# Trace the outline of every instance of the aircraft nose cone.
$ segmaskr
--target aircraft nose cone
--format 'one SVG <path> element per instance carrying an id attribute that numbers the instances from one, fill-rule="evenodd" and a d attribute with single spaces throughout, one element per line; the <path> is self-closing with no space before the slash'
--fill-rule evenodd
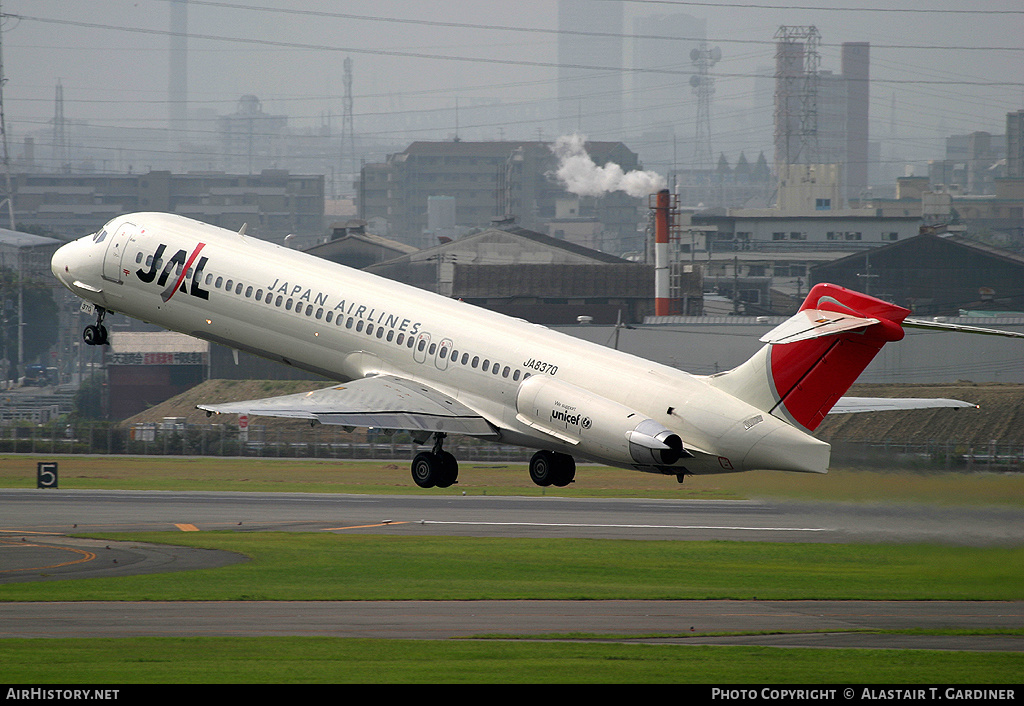
<path id="1" fill-rule="evenodd" d="M 73 250 L 74 243 L 68 243 L 58 248 L 51 258 L 51 270 L 55 277 L 67 286 L 71 280 L 71 264 L 72 260 L 70 251 Z"/>
<path id="2" fill-rule="evenodd" d="M 87 282 L 94 278 L 93 269 L 99 261 L 97 258 L 102 256 L 102 250 L 96 252 L 91 237 L 87 237 L 72 241 L 58 248 L 51 258 L 51 271 L 60 282 L 77 294 L 80 294 L 73 285 L 79 280 Z"/>

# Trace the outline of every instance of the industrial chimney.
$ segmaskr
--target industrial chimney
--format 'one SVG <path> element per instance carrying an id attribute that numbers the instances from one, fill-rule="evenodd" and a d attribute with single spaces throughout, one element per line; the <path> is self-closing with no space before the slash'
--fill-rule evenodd
<path id="1" fill-rule="evenodd" d="M 672 223 L 672 195 L 668 189 L 664 189 L 655 194 L 655 204 L 653 208 L 655 212 L 655 316 L 666 316 L 671 313 L 670 284 L 669 235 Z"/>

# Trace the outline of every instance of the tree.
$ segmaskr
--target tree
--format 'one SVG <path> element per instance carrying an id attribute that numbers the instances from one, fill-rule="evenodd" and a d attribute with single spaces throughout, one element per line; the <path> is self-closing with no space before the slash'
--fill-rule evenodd
<path id="1" fill-rule="evenodd" d="M 26 278 L 23 282 L 23 306 L 22 319 L 25 323 L 24 340 L 24 361 L 17 360 L 18 350 L 18 279 L 17 272 L 9 268 L 1 268 L 0 273 L 0 303 L 2 307 L 2 325 L 0 325 L 0 338 L 9 358 L 15 366 L 34 360 L 44 354 L 57 342 L 58 310 L 53 298 L 51 287 L 45 283 Z"/>

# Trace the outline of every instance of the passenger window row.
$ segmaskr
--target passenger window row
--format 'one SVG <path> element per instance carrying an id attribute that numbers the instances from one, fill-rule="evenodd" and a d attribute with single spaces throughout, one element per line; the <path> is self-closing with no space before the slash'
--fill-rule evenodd
<path id="1" fill-rule="evenodd" d="M 356 331 L 410 349 L 417 348 L 418 353 L 427 348 L 427 354 L 475 369 L 517 381 L 530 377 L 530 373 L 504 365 L 463 352 L 460 357 L 459 351 L 444 344 L 430 343 L 423 339 L 418 340 L 412 335 L 349 316 L 338 315 L 332 310 L 297 301 L 292 297 L 267 291 L 264 297 L 264 290 L 254 288 L 221 276 L 207 274 L 204 281 L 205 285 L 239 295 L 254 299 L 258 302 L 263 301 L 268 305 L 290 311 L 330 323 L 334 321 L 337 326 Z M 152 256 L 148 256 L 146 266 L 152 266 Z M 141 251 L 136 258 L 136 263 L 141 263 L 142 257 Z M 186 277 L 191 278 L 193 270 L 189 268 Z M 182 270 L 179 263 L 178 274 Z"/>

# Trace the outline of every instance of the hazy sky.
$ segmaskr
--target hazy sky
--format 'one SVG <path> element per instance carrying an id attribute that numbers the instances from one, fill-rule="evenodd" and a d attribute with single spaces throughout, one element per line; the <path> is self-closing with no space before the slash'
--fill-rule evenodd
<path id="1" fill-rule="evenodd" d="M 554 0 L 447 0 L 226 0 L 222 2 L 194 0 L 188 9 L 190 110 L 232 113 L 241 94 L 259 95 L 267 112 L 288 115 L 292 127 L 316 126 L 327 113 L 342 114 L 342 61 L 353 58 L 356 132 L 373 130 L 381 113 L 448 109 L 458 96 L 461 106 L 483 98 L 499 98 L 523 108 L 543 108 L 539 115 L 511 122 L 499 133 L 507 137 L 555 136 L 558 119 L 553 107 L 557 56 L 557 4 Z M 625 35 L 632 33 L 632 17 L 680 12 L 707 20 L 708 42 L 721 48 L 713 115 L 725 126 L 719 139 L 732 149 L 763 150 L 763 143 L 745 147 L 742 125 L 762 120 L 771 107 L 756 102 L 755 76 L 771 75 L 774 35 L 780 25 L 816 25 L 822 36 L 822 68 L 839 72 L 839 44 L 849 41 L 871 42 L 872 139 L 888 139 L 893 133 L 909 155 L 947 135 L 977 130 L 1004 133 L 1006 112 L 1024 107 L 1024 11 L 1019 0 L 898 0 L 895 10 L 880 0 L 817 0 L 814 4 L 835 10 L 794 8 L 777 1 L 692 3 L 648 0 L 625 3 Z M 55 85 L 62 82 L 66 118 L 99 125 L 163 127 L 167 120 L 169 0 L 3 0 L 4 105 L 9 133 L 13 139 L 48 128 L 54 114 Z M 666 57 L 666 67 L 689 71 L 688 48 L 677 57 Z M 678 75 L 681 103 L 695 100 L 684 75 Z M 645 128 L 641 115 L 626 128 L 637 133 Z M 472 118 L 468 112 L 462 128 L 472 135 Z"/>

